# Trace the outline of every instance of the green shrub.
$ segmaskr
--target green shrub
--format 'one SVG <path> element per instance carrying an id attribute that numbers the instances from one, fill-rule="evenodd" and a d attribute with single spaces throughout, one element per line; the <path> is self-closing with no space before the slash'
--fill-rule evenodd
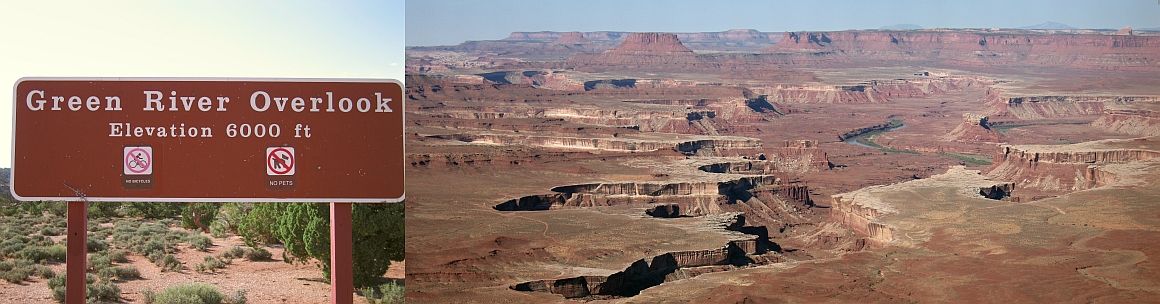
<path id="1" fill-rule="evenodd" d="M 86 274 L 86 286 L 88 302 L 114 302 L 119 300 L 120 291 L 118 287 L 110 282 L 97 283 L 97 278 L 92 274 Z M 63 303 L 66 293 L 65 287 L 67 274 L 62 274 L 49 280 L 47 285 L 52 292 L 53 298 L 58 302 Z"/>
<path id="2" fill-rule="evenodd" d="M 102 281 L 89 284 L 87 284 L 87 299 L 91 302 L 118 302 L 120 299 L 120 288 L 114 283 L 106 281 Z"/>
<path id="3" fill-rule="evenodd" d="M 224 303 L 235 304 L 247 304 L 247 291 L 244 289 L 236 290 L 234 294 L 225 299 Z"/>
<path id="4" fill-rule="evenodd" d="M 35 263 L 39 263 L 48 259 L 48 254 L 45 248 L 37 246 L 30 246 L 23 249 L 15 254 L 21 259 L 29 260 Z"/>
<path id="5" fill-rule="evenodd" d="M 129 216 L 140 217 L 151 219 L 174 218 L 180 214 L 182 208 L 181 204 L 163 204 L 139 202 L 133 203 L 125 203 L 123 209 L 125 214 Z"/>
<path id="6" fill-rule="evenodd" d="M 208 233 L 208 225 L 212 223 L 216 218 L 219 209 L 221 205 L 220 203 L 186 203 L 181 214 L 181 227 L 189 229 L 197 229 Z"/>
<path id="7" fill-rule="evenodd" d="M 0 242 L 0 257 L 8 256 L 9 257 L 14 257 L 16 253 L 24 249 L 27 245 L 28 238 L 21 236 L 15 236 L 17 237 L 12 237 Z"/>
<path id="8" fill-rule="evenodd" d="M 67 214 L 67 202 L 44 202 L 44 208 L 52 214 L 59 217 L 65 217 Z"/>
<path id="9" fill-rule="evenodd" d="M 249 211 L 243 211 L 237 222 L 237 231 L 239 235 L 243 236 L 247 245 L 255 247 L 261 244 L 266 244 L 278 242 L 276 235 L 276 224 L 279 218 L 285 211 L 287 205 L 276 203 L 260 203 L 258 204 L 250 204 Z"/>
<path id="10" fill-rule="evenodd" d="M 90 270 L 99 271 L 99 270 L 112 267 L 112 262 L 111 258 L 105 255 L 99 254 L 94 254 L 89 256 L 88 267 Z"/>
<path id="11" fill-rule="evenodd" d="M 112 233 L 111 229 L 105 228 L 101 228 L 95 231 L 90 231 L 88 236 L 90 240 L 91 239 L 99 240 L 103 241 L 107 239 Z"/>
<path id="12" fill-rule="evenodd" d="M 151 303 L 158 304 L 219 304 L 223 303 L 224 297 L 214 286 L 202 283 L 189 283 L 170 287 L 160 292 L 155 294 Z"/>
<path id="13" fill-rule="evenodd" d="M 90 238 L 86 238 L 87 252 L 99 252 L 107 250 L 108 244 L 104 240 L 100 239 Z"/>
<path id="14" fill-rule="evenodd" d="M 62 303 L 64 302 L 66 293 L 65 286 L 66 285 L 65 280 L 66 275 L 62 275 L 53 278 L 48 281 L 48 286 L 52 293 L 53 298 L 58 302 Z"/>
<path id="15" fill-rule="evenodd" d="M 17 255 L 21 258 L 31 261 L 34 263 L 51 262 L 64 262 L 67 252 L 67 251 L 63 245 L 53 245 L 48 247 L 34 246 L 26 247 L 18 252 Z"/>
<path id="16" fill-rule="evenodd" d="M 138 253 L 145 255 L 150 255 L 157 252 L 166 253 L 168 252 L 166 247 L 164 243 L 159 240 L 153 239 L 148 241 L 141 245 L 138 249 Z"/>
<path id="17" fill-rule="evenodd" d="M 180 271 L 183 267 L 180 261 L 177 260 L 176 257 L 170 254 L 166 254 L 156 262 L 156 265 L 162 269 L 163 273 L 167 271 L 174 272 Z"/>
<path id="18" fill-rule="evenodd" d="M 360 289 L 360 291 L 366 299 L 369 304 L 389 304 L 404 303 L 404 286 L 397 284 L 394 282 L 389 282 L 376 287 L 365 287 Z"/>
<path id="19" fill-rule="evenodd" d="M 98 203 L 90 203 L 88 209 L 89 217 L 92 221 L 89 223 L 94 223 L 104 219 L 121 216 L 118 211 L 122 203 L 114 202 L 100 202 Z"/>
<path id="20" fill-rule="evenodd" d="M 166 254 L 162 252 L 155 252 L 146 257 L 151 262 L 155 264 L 160 265 L 161 261 L 167 254 Z"/>
<path id="21" fill-rule="evenodd" d="M 190 237 L 189 242 L 193 248 L 203 252 L 207 252 L 209 247 L 213 245 L 212 240 L 206 236 L 198 234 Z"/>
<path id="22" fill-rule="evenodd" d="M 30 235 L 28 245 L 45 246 L 50 246 L 56 243 L 50 238 L 46 236 L 40 235 Z"/>
<path id="23" fill-rule="evenodd" d="M 244 255 L 245 259 L 252 261 L 266 261 L 271 260 L 273 254 L 264 248 L 257 247 L 255 248 L 247 248 Z"/>
<path id="24" fill-rule="evenodd" d="M 245 257 L 246 251 L 243 247 L 239 246 L 234 246 L 220 254 L 220 258 L 221 257 L 229 259 Z"/>
<path id="25" fill-rule="evenodd" d="M 2 279 L 11 283 L 18 284 L 28 279 L 32 273 L 32 268 L 25 266 L 26 267 L 21 267 L 2 272 L 0 272 L 0 276 Z"/>
<path id="26" fill-rule="evenodd" d="M 115 249 L 107 252 L 107 254 L 112 261 L 116 263 L 126 263 L 130 262 L 127 256 L 129 254 L 125 250 Z"/>
<path id="27" fill-rule="evenodd" d="M 141 292 L 142 296 L 142 301 L 146 304 L 154 304 L 156 301 L 156 293 L 153 289 L 149 288 L 147 288 Z"/>
<path id="28" fill-rule="evenodd" d="M 41 235 L 48 236 L 57 236 L 61 234 L 63 232 L 62 229 L 57 228 L 53 227 L 42 227 L 40 231 Z"/>
<path id="29" fill-rule="evenodd" d="M 225 268 L 227 264 L 223 261 L 219 259 L 212 256 L 207 256 L 202 263 L 196 265 L 196 271 L 203 273 L 212 273 L 219 269 Z"/>
<path id="30" fill-rule="evenodd" d="M 50 267 L 42 265 L 33 265 L 33 274 L 39 277 L 46 279 L 51 279 L 55 277 L 56 273 Z"/>
<path id="31" fill-rule="evenodd" d="M 140 273 L 138 269 L 132 266 L 118 266 L 116 267 L 112 267 L 101 269 L 99 272 L 99 276 L 104 279 L 116 279 L 122 281 L 137 279 L 141 279 Z"/>
<path id="32" fill-rule="evenodd" d="M 219 220 L 211 223 L 209 227 L 211 235 L 216 238 L 224 238 L 228 237 L 229 229 L 227 225 L 223 221 Z"/>
<path id="33" fill-rule="evenodd" d="M 67 254 L 67 248 L 63 245 L 53 245 L 45 248 L 46 254 L 47 252 L 48 261 L 53 262 L 64 262 L 66 258 Z"/>
<path id="34" fill-rule="evenodd" d="M 304 263 L 315 260 L 322 269 L 325 277 L 329 276 L 330 251 L 329 228 L 329 210 L 325 204 L 302 203 L 282 204 L 268 204 L 254 204 L 252 208 L 238 225 L 240 234 L 246 238 L 247 245 L 253 246 L 264 241 L 267 233 L 283 244 L 285 249 L 283 256 L 289 262 L 300 262 Z M 354 228 L 352 237 L 354 245 L 352 255 L 354 267 L 354 286 L 363 287 L 377 284 L 389 267 L 392 260 L 402 260 L 404 255 L 405 222 L 404 209 L 401 204 L 358 204 L 353 207 L 352 222 Z"/>
<path id="35" fill-rule="evenodd" d="M 2 260 L 4 261 L 0 261 L 0 271 L 9 271 L 15 268 L 17 268 L 18 264 L 18 262 L 22 261 L 30 264 L 32 263 L 25 261 L 27 260 Z"/>

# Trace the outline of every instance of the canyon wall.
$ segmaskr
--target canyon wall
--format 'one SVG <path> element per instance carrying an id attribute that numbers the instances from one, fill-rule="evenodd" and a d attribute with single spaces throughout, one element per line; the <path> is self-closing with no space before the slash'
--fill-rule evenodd
<path id="1" fill-rule="evenodd" d="M 686 32 L 672 33 L 691 48 L 699 50 L 757 50 L 772 45 L 781 37 L 782 33 L 778 32 L 762 32 L 750 29 L 734 29 L 721 32 Z M 633 33 L 629 32 L 600 31 L 596 32 L 513 32 L 503 40 L 513 42 L 543 42 L 552 41 L 557 43 L 561 41 L 581 43 L 608 44 L 613 44 L 624 39 Z"/>
<path id="2" fill-rule="evenodd" d="M 755 93 L 768 95 L 770 100 L 779 103 L 832 103 L 839 104 L 882 103 L 889 102 L 894 98 L 922 98 L 959 91 L 969 87 L 991 83 L 992 81 L 979 77 L 941 76 L 929 77 L 882 80 L 871 80 L 849 85 L 780 85 L 769 87 L 755 87 L 751 88 Z"/>
<path id="3" fill-rule="evenodd" d="M 893 229 L 883 224 L 875 221 L 880 215 L 895 213 L 895 212 L 886 208 L 882 208 L 876 204 L 866 204 L 852 196 L 848 197 L 840 195 L 836 195 L 832 197 L 830 215 L 832 220 L 841 224 L 859 235 L 866 236 L 871 241 L 878 245 L 887 244 L 894 240 L 894 234 Z"/>
<path id="4" fill-rule="evenodd" d="M 571 56 L 567 61 L 566 66 L 583 71 L 598 71 L 605 67 L 613 66 L 622 70 L 653 70 L 658 68 L 669 69 L 699 69 L 708 64 L 699 59 L 693 51 L 684 46 L 676 35 L 669 33 L 631 33 L 616 47 L 597 54 L 582 53 Z"/>
<path id="5" fill-rule="evenodd" d="M 452 140 L 467 143 L 512 146 L 526 146 L 554 148 L 596 150 L 614 152 L 648 152 L 664 150 L 671 150 L 692 156 L 732 156 L 755 155 L 761 152 L 761 144 L 760 140 L 750 138 L 721 136 L 702 139 L 672 140 L 661 140 L 635 139 L 611 137 L 590 137 L 586 138 L 565 136 L 549 136 L 492 133 L 474 133 L 472 134 L 444 134 L 426 136 L 430 138 Z"/>
<path id="6" fill-rule="evenodd" d="M 1117 133 L 1139 136 L 1160 136 L 1160 112 L 1147 110 L 1137 110 L 1129 109 L 1119 110 L 1107 109 L 1090 125 Z"/>
<path id="7" fill-rule="evenodd" d="M 562 186 L 551 188 L 552 194 L 531 195 L 505 201 L 495 206 L 496 211 L 534 211 L 570 207 L 585 207 L 631 205 L 663 205 L 662 209 L 651 210 L 659 217 L 696 216 L 723 213 L 721 205 L 748 201 L 762 191 L 777 195 L 780 188 L 772 187 L 781 183 L 775 176 L 749 176 L 721 182 L 692 182 L 658 183 L 631 182 L 627 183 L 599 183 Z"/>
<path id="8" fill-rule="evenodd" d="M 1130 149 L 1069 149 L 1065 146 L 1056 147 L 1022 146 L 1004 145 L 996 156 L 994 164 L 987 174 L 991 178 L 1016 182 L 1020 187 L 1054 191 L 1077 191 L 1102 186 L 1115 181 L 1115 176 L 1102 170 L 1100 165 L 1116 163 L 1123 163 L 1146 160 L 1160 157 L 1160 152 L 1148 150 Z"/>
<path id="9" fill-rule="evenodd" d="M 848 131 L 844 133 L 838 135 L 838 141 L 845 141 L 868 133 L 881 131 L 885 131 L 903 126 L 902 122 L 898 120 L 891 120 L 880 124 L 874 125 L 860 128 Z"/>
<path id="10" fill-rule="evenodd" d="M 989 117 L 984 115 L 969 113 L 963 114 L 963 121 L 954 129 L 942 138 L 946 141 L 971 142 L 1002 142 L 1003 138 L 1000 133 L 992 129 L 989 121 Z"/>
<path id="11" fill-rule="evenodd" d="M 780 255 L 781 249 L 779 245 L 768 240 L 765 230 L 752 230 L 745 226 L 745 217 L 739 214 L 725 229 L 752 235 L 744 239 L 728 241 L 723 247 L 709 249 L 668 252 L 663 254 L 635 261 L 623 270 L 607 276 L 583 276 L 560 279 L 539 280 L 521 283 L 510 286 L 512 290 L 528 292 L 546 292 L 560 295 L 568 299 L 587 298 L 594 296 L 631 297 L 639 294 L 642 290 L 668 282 L 690 278 L 703 274 L 776 263 L 785 261 Z"/>
<path id="12" fill-rule="evenodd" d="M 778 43 L 768 48 L 769 53 L 805 53 L 826 56 L 848 56 L 883 61 L 933 61 L 960 66 L 1039 65 L 1099 69 L 1147 69 L 1160 67 L 1160 36 L 1142 36 L 1090 34 L 1050 33 L 1025 31 L 943 30 L 922 30 L 918 31 L 848 31 L 826 32 L 787 32 Z"/>

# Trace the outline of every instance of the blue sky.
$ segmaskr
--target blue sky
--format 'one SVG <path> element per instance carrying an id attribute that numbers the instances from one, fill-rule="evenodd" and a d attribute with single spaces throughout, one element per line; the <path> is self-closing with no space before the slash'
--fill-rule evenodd
<path id="1" fill-rule="evenodd" d="M 5 100 L 12 97 L 12 86 L 18 78 L 33 76 L 68 77 L 260 77 L 329 78 L 382 78 L 403 79 L 405 9 L 403 0 L 379 1 L 260 1 L 5 1 L 0 7 L 0 38 L 4 47 L 0 49 L 0 96 Z M 11 162 L 11 130 L 4 129 L 0 134 L 0 167 L 9 167 Z M 5 103 L 0 109 L 0 126 L 11 126 L 12 105 Z"/>
<path id="2" fill-rule="evenodd" d="M 1160 27 L 1160 3 L 1156 0 L 1111 0 L 1095 1 L 1065 0 L 1001 1 L 993 0 L 927 1 L 910 0 L 898 1 L 633 1 L 617 0 L 553 1 L 522 0 L 518 1 L 425 1 L 407 2 L 406 45 L 411 46 L 456 44 L 468 40 L 501 39 L 513 31 L 595 31 L 599 30 L 689 32 L 750 28 L 765 31 L 824 30 L 866 29 L 898 24 L 916 24 L 925 27 L 969 27 L 974 28 L 1017 27 L 1052 21 L 1082 28 Z"/>

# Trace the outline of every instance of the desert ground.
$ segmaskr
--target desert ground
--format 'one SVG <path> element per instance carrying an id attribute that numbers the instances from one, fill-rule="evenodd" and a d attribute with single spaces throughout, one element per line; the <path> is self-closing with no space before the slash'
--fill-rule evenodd
<path id="1" fill-rule="evenodd" d="M 953 29 L 949 30 L 802 32 L 771 33 L 752 30 L 688 33 L 567 32 L 517 32 L 504 39 L 407 49 L 407 290 L 408 302 L 424 303 L 574 302 L 647 303 L 991 302 L 1160 302 L 1160 246 L 1160 153 L 1160 37 L 1151 32 L 1084 30 L 1060 31 Z"/>
<path id="2" fill-rule="evenodd" d="M 282 245 L 268 244 L 251 247 L 238 235 L 231 233 L 216 236 L 199 230 L 182 228 L 179 221 L 171 219 L 144 219 L 137 217 L 97 218 L 90 214 L 88 266 L 101 291 L 114 290 L 107 293 L 89 291 L 90 302 L 107 303 L 144 303 L 146 291 L 159 293 L 168 288 L 189 283 L 203 283 L 213 286 L 231 303 L 238 303 L 236 295 L 244 292 L 241 303 L 329 303 L 330 286 L 316 262 L 286 263 Z M 0 303 L 57 303 L 50 281 L 64 275 L 65 217 L 47 210 L 32 212 L 5 205 L 13 215 L 0 216 L 3 223 L 0 259 Z M 402 281 L 405 271 L 405 261 L 393 262 L 384 276 L 387 280 Z M 144 253 L 157 251 L 159 256 L 174 256 L 173 264 L 158 263 Z M 210 259 L 222 262 L 213 268 L 204 268 Z M 364 295 L 355 296 L 356 303 L 369 303 Z M 18 274 L 22 269 L 33 269 L 32 273 Z M 254 251 L 265 251 L 267 255 L 253 255 Z M 100 299 L 92 299 L 95 293 L 103 294 Z M 31 263 L 24 267 L 19 263 Z M 156 241 L 156 247 L 149 247 Z"/>

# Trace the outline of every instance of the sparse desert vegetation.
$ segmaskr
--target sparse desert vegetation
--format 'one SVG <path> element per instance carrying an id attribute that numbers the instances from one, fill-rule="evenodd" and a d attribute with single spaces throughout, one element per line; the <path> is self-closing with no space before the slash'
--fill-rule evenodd
<path id="1" fill-rule="evenodd" d="M 310 238 L 303 237 L 311 226 L 328 238 L 328 216 L 324 213 L 293 213 L 292 219 L 283 219 L 288 210 L 328 211 L 314 204 L 281 205 L 265 204 L 217 204 L 91 203 L 89 217 L 87 286 L 89 302 L 200 303 L 245 303 L 248 296 L 267 299 L 246 286 L 205 284 L 178 284 L 191 277 L 214 278 L 230 272 L 232 267 L 268 269 L 302 269 L 300 265 L 319 265 L 314 275 L 297 276 L 316 281 L 326 281 L 328 268 L 306 249 L 306 239 L 322 244 L 311 248 L 327 248 L 329 240 L 312 233 Z M 17 286 L 44 286 L 48 294 L 44 300 L 62 302 L 65 294 L 64 277 L 66 215 L 64 202 L 37 202 L 17 203 L 5 198 L 0 199 L 0 284 L 13 284 L 13 288 L 29 289 Z M 397 224 L 381 224 L 398 231 L 388 233 L 380 229 L 372 229 L 369 233 L 391 237 L 374 240 L 375 247 L 363 247 L 364 252 L 380 251 L 373 256 L 386 262 L 373 261 L 372 275 L 363 275 L 359 287 L 376 286 L 386 281 L 383 275 L 392 260 L 402 260 L 402 207 L 355 207 L 362 220 L 374 220 L 375 214 L 395 216 L 377 218 L 392 220 Z M 315 225 L 283 227 L 282 222 L 289 224 L 293 219 Z M 317 296 L 326 299 L 328 285 L 322 284 Z M 284 243 L 291 243 L 297 251 L 283 250 Z M 378 209 L 390 209 L 393 213 L 376 213 Z M 356 261 L 356 268 L 363 267 L 368 262 Z M 183 216 L 197 216 L 198 220 L 186 220 Z M 272 217 L 274 222 L 257 223 Z M 382 245 L 396 239 L 398 244 Z M 238 231 L 243 225 L 251 230 Z M 370 297 L 383 297 L 376 293 Z"/>

